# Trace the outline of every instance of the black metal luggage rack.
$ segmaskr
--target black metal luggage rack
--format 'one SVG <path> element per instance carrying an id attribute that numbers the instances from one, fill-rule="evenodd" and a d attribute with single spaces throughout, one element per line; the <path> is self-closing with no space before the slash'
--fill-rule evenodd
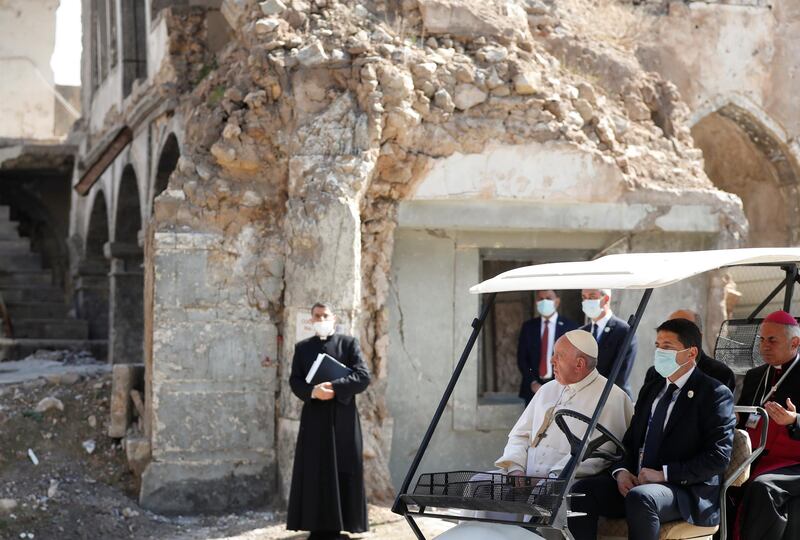
<path id="1" fill-rule="evenodd" d="M 565 487 L 565 480 L 470 471 L 454 471 L 450 472 L 428 473 L 421 474 L 412 493 L 401 496 L 407 506 L 409 513 L 421 515 L 431 515 L 426 508 L 468 510 L 517 514 L 530 516 L 530 524 L 547 524 L 557 508 L 561 494 Z"/>
<path id="2" fill-rule="evenodd" d="M 737 374 L 743 374 L 748 370 L 763 363 L 757 340 L 758 329 L 763 319 L 759 318 L 751 319 L 733 319 L 724 321 L 722 325 L 717 339 L 714 353 L 716 359 L 730 367 Z"/>

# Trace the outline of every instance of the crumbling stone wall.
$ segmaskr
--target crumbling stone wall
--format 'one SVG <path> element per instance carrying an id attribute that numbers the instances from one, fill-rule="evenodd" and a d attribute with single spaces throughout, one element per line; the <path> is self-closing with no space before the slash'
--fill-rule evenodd
<path id="1" fill-rule="evenodd" d="M 628 190 L 625 201 L 658 199 L 660 205 L 687 191 L 720 201 L 705 176 L 685 122 L 686 112 L 671 84 L 641 70 L 634 59 L 581 40 L 561 25 L 553 2 L 480 0 L 405 0 L 401 2 L 225 0 L 222 10 L 237 34 L 196 87 L 182 96 L 177 110 L 186 120 L 182 157 L 168 189 L 156 201 L 153 254 L 155 295 L 152 370 L 152 462 L 145 473 L 142 500 L 147 506 L 178 511 L 250 504 L 267 499 L 277 483 L 285 497 L 301 407 L 286 385 L 298 323 L 318 298 L 335 302 L 347 328 L 359 337 L 375 380 L 359 401 L 363 421 L 368 492 L 373 501 L 386 500 L 393 494 L 387 468 L 392 425 L 385 402 L 388 340 L 387 300 L 397 207 L 438 159 L 458 153 L 480 153 L 493 144 L 564 143 L 619 169 Z M 733 199 L 721 204 L 720 218 L 735 236 L 742 227 L 740 205 Z M 276 415 L 270 415 L 273 391 L 279 395 Z M 274 361 L 266 368 L 259 364 L 265 353 Z"/>

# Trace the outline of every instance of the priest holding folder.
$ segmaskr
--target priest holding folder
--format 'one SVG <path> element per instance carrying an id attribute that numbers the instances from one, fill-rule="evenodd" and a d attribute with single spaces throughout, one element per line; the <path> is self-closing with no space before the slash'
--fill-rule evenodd
<path id="1" fill-rule="evenodd" d="M 290 378 L 290 385 L 294 394 L 304 402 L 296 447 L 286 529 L 311 531 L 310 539 L 315 540 L 346 538 L 340 531 L 363 532 L 368 529 L 367 510 L 363 474 L 362 439 L 359 417 L 354 395 L 363 392 L 370 382 L 370 374 L 361 354 L 358 340 L 353 337 L 335 333 L 336 319 L 329 304 L 317 303 L 311 309 L 312 321 L 316 335 L 296 344 Z"/>

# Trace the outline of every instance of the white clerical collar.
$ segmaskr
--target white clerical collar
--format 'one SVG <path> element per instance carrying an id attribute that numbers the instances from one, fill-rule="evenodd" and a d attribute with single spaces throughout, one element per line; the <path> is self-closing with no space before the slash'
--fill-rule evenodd
<path id="1" fill-rule="evenodd" d="M 774 369 L 779 373 L 781 373 L 784 367 L 791 367 L 792 364 L 797 360 L 798 356 L 797 354 L 793 359 L 785 363 L 778 366 L 769 366 Z"/>
<path id="2" fill-rule="evenodd" d="M 587 387 L 595 381 L 599 375 L 598 369 L 593 369 L 588 375 L 578 382 L 567 385 L 564 387 L 571 392 L 576 393 Z"/>

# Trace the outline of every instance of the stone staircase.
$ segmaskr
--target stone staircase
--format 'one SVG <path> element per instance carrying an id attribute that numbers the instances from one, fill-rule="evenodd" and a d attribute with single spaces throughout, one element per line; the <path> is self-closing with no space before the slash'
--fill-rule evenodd
<path id="1" fill-rule="evenodd" d="M 20 359 L 40 349 L 51 350 L 91 350 L 97 358 L 105 358 L 107 341 L 89 340 L 88 322 L 68 316 L 68 308 L 64 301 L 63 290 L 53 285 L 52 271 L 42 268 L 41 255 L 31 252 L 29 240 L 18 235 L 17 223 L 10 220 L 9 207 L 0 205 L 0 293 L 13 327 L 13 338 L 7 338 L 0 331 L 0 361 Z"/>

